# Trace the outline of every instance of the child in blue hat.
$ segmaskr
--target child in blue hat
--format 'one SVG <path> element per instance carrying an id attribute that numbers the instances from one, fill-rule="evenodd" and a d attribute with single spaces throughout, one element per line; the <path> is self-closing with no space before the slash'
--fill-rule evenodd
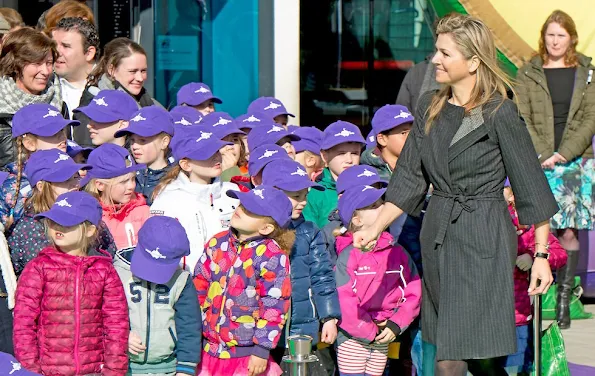
<path id="1" fill-rule="evenodd" d="M 65 128 L 69 126 L 79 126 L 78 121 L 64 119 L 57 108 L 47 104 L 32 104 L 24 107 L 15 113 L 12 123 L 12 136 L 16 146 L 16 162 L 7 164 L 6 169 L 10 174 L 3 184 L 0 193 L 4 199 L 0 202 L 0 221 L 9 232 L 16 221 L 22 217 L 24 209 L 24 203 L 31 193 L 31 187 L 24 171 L 29 155 L 38 150 L 59 149 L 65 152 L 67 147 Z"/>
<path id="2" fill-rule="evenodd" d="M 220 149 L 232 143 L 221 141 L 212 128 L 200 125 L 196 127 L 188 127 L 184 132 L 176 132 L 172 140 L 172 153 L 177 162 L 154 190 L 154 200 L 151 206 L 151 215 L 160 215 L 177 218 L 186 230 L 190 243 L 190 255 L 184 257 L 181 263 L 184 270 L 193 271 L 204 250 L 204 244 L 215 234 L 229 228 L 229 223 L 234 210 L 239 205 L 237 201 L 225 195 L 227 190 L 238 190 L 237 185 L 227 182 L 222 182 L 219 178 L 222 172 L 222 158 Z"/>
<path id="3" fill-rule="evenodd" d="M 337 320 L 341 318 L 332 263 L 325 247 L 323 235 L 313 223 L 304 219 L 302 212 L 307 202 L 307 194 L 310 189 L 324 190 L 324 188 L 310 180 L 304 168 L 297 162 L 287 159 L 276 159 L 265 166 L 262 176 L 264 185 L 270 185 L 283 191 L 289 199 L 292 205 L 292 214 L 289 229 L 296 230 L 296 240 L 289 254 L 291 269 L 292 297 L 291 315 L 289 323 L 288 335 L 301 334 L 310 335 L 313 339 L 312 345 L 316 346 L 318 342 L 320 325 L 322 325 L 321 342 L 331 345 L 335 340 L 337 335 Z M 279 364 L 285 352 L 284 338 L 277 348 L 273 352 L 273 356 Z"/>
<path id="4" fill-rule="evenodd" d="M 317 179 L 318 183 L 327 189 L 320 191 L 313 190 L 309 192 L 308 203 L 304 210 L 305 219 L 313 222 L 321 229 L 328 221 L 328 216 L 337 206 L 338 196 L 336 188 L 336 179 L 348 168 L 359 164 L 361 152 L 365 142 L 360 130 L 356 125 L 343 121 L 338 121 L 329 125 L 324 131 L 321 146 L 321 155 L 326 167 Z"/>
<path id="5" fill-rule="evenodd" d="M 197 365 L 200 361 L 202 338 L 202 319 L 196 291 L 190 273 L 179 268 L 180 259 L 190 253 L 190 246 L 184 227 L 174 218 L 158 216 L 149 218 L 140 230 L 138 243 L 135 248 L 120 251 L 116 256 L 114 264 L 126 291 L 131 329 L 128 343 L 129 361 L 129 373 L 134 374 L 160 374 L 195 375 Z"/>
<path id="6" fill-rule="evenodd" d="M 177 105 L 180 106 L 184 105 L 193 108 L 204 116 L 216 111 L 215 108 L 215 104 L 220 104 L 223 102 L 218 97 L 214 96 L 209 86 L 200 82 L 191 82 L 181 87 L 177 94 Z"/>
<path id="7" fill-rule="evenodd" d="M 205 250 L 196 266 L 194 283 L 197 289 L 203 315 L 203 326 L 204 346 L 198 376 L 235 375 L 250 375 L 279 376 L 283 372 L 271 357 L 271 352 L 278 344 L 290 304 L 291 290 L 289 252 L 295 240 L 294 231 L 287 229 L 291 222 L 292 204 L 283 192 L 271 186 L 261 185 L 248 192 L 227 191 L 228 196 L 238 199 L 240 203 L 231 220 L 231 229 L 214 235 L 205 246 Z"/>
<path id="8" fill-rule="evenodd" d="M 144 164 L 146 168 L 136 171 L 136 186 L 135 191 L 141 194 L 145 197 L 147 204 L 151 205 L 155 187 L 171 168 L 171 163 L 168 158 L 170 153 L 170 143 L 174 133 L 174 127 L 173 120 L 169 113 L 164 109 L 158 106 L 152 106 L 144 107 L 134 114 L 131 118 L 128 127 L 120 130 L 115 133 L 115 138 L 128 138 L 128 143 L 134 160 L 139 164 Z"/>
<path id="9" fill-rule="evenodd" d="M 292 131 L 293 134 L 299 136 L 301 140 L 293 142 L 293 144 L 296 154 L 295 160 L 301 164 L 306 170 L 310 179 L 314 181 L 317 176 L 321 174 L 324 166 L 322 158 L 320 154 L 323 132 L 314 127 L 302 126 L 304 127 L 296 127 Z"/>
<path id="10" fill-rule="evenodd" d="M 26 202 L 24 215 L 16 224 L 14 229 L 8 238 L 14 270 L 17 276 L 21 274 L 26 264 L 36 257 L 40 251 L 50 245 L 42 222 L 33 217 L 50 209 L 58 196 L 64 193 L 79 190 L 79 171 L 91 169 L 91 165 L 78 164 L 67 154 L 57 149 L 51 149 L 36 152 L 32 154 L 26 167 L 25 172 L 32 187 L 32 193 Z M 116 250 L 114 241 L 105 224 L 101 221 L 98 226 L 98 247 L 113 255 Z"/>
<path id="11" fill-rule="evenodd" d="M 14 314 L 14 345 L 16 357 L 25 369 L 43 374 L 111 374 L 124 375 L 128 370 L 127 345 L 129 333 L 128 308 L 122 283 L 113 265 L 111 256 L 96 247 L 97 228 L 101 220 L 101 206 L 95 198 L 84 192 L 74 191 L 61 194 L 48 211 L 38 214 L 36 218 L 43 218 L 52 245 L 42 250 L 38 256 L 26 265 L 17 287 Z"/>
<path id="12" fill-rule="evenodd" d="M 135 178 L 137 171 L 145 169 L 146 165 L 136 163 L 125 148 L 109 143 L 102 145 L 90 153 L 87 163 L 93 167 L 81 182 L 85 189 L 100 201 L 103 211 L 102 218 L 113 236 L 117 249 L 129 248 L 137 245 L 137 233 L 149 216 L 149 208 L 142 194 L 135 192 L 136 184 Z"/>
<path id="13" fill-rule="evenodd" d="M 271 119 L 276 123 L 282 126 L 286 129 L 288 124 L 289 117 L 295 117 L 295 115 L 289 113 L 281 101 L 273 97 L 259 97 L 250 104 L 248 108 L 248 113 L 260 112 L 267 116 Z"/>

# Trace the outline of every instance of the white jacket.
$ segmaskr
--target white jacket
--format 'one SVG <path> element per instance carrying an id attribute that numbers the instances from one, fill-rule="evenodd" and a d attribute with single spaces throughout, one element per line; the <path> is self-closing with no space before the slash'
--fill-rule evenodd
<path id="1" fill-rule="evenodd" d="M 195 266 L 204 251 L 205 243 L 218 233 L 229 229 L 231 218 L 240 201 L 229 197 L 224 193 L 229 190 L 240 191 L 236 184 L 217 181 L 212 184 L 206 185 L 191 182 L 184 173 L 180 173 L 177 178 L 164 189 L 156 198 L 150 208 L 150 215 L 162 215 L 175 218 L 180 222 L 186 231 L 190 244 L 190 255 L 181 260 L 182 267 L 193 275 Z"/>

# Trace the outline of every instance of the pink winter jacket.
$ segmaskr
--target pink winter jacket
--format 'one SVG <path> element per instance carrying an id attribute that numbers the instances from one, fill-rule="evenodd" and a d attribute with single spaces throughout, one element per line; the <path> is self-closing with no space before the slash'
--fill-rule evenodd
<path id="1" fill-rule="evenodd" d="M 137 236 L 138 232 L 144 223 L 149 217 L 149 208 L 144 197 L 139 193 L 135 193 L 135 195 L 128 204 L 112 205 L 104 205 L 102 202 L 103 213 L 102 218 L 110 231 L 114 240 L 118 250 L 136 246 L 137 242 Z"/>
<path id="2" fill-rule="evenodd" d="M 16 358 L 25 369 L 45 375 L 78 375 L 99 374 L 113 376 L 124 376 L 128 368 L 127 350 L 128 346 L 129 324 L 127 301 L 121 281 L 113 265 L 110 254 L 93 250 L 88 257 L 71 256 L 51 247 L 47 247 L 35 258 L 26 265 L 17 284 L 13 339 Z"/>
<path id="3" fill-rule="evenodd" d="M 393 237 L 387 232 L 383 232 L 380 236 L 374 249 L 370 251 L 362 251 L 351 246 L 353 241 L 351 232 L 336 238 L 336 249 L 338 256 L 336 267 L 336 279 L 342 316 L 340 328 L 350 336 L 363 341 L 372 342 L 378 333 L 377 323 L 388 320 L 387 325 L 397 335 L 406 329 L 419 314 L 421 299 L 421 282 L 413 262 L 405 250 L 400 245 L 393 245 Z"/>
<path id="4" fill-rule="evenodd" d="M 515 303 L 515 318 L 517 326 L 527 325 L 532 318 L 531 302 L 528 292 L 530 275 L 529 271 L 523 271 L 515 266 L 514 273 Z M 529 226 L 519 225 L 517 213 L 513 206 L 509 205 L 509 211 L 517 231 L 518 239 L 518 255 L 529 254 L 534 257 L 535 249 L 535 233 L 534 226 Z M 550 246 L 549 251 L 550 255 L 549 262 L 552 269 L 557 269 L 566 264 L 567 258 L 567 254 L 554 235 L 550 233 L 548 240 Z"/>

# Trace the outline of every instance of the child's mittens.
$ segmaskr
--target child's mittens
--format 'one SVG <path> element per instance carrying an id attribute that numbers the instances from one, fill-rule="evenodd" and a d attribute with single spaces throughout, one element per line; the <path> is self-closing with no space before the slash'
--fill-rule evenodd
<path id="1" fill-rule="evenodd" d="M 517 257 L 516 261 L 516 265 L 520 270 L 524 271 L 528 271 L 532 267 L 533 261 L 533 257 L 529 254 L 522 254 Z"/>
<path id="2" fill-rule="evenodd" d="M 142 344 L 142 342 L 139 336 L 135 333 L 131 331 L 129 335 L 128 345 L 128 349 L 131 354 L 136 355 L 140 354 L 146 350 L 146 346 Z"/>

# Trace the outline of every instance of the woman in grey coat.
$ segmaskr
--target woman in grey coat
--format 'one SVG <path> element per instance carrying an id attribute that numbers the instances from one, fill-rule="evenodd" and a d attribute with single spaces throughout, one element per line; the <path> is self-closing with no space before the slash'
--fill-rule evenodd
<path id="1" fill-rule="evenodd" d="M 495 358 L 516 352 L 516 338 L 514 314 L 513 268 L 517 251 L 517 239 L 503 196 L 503 185 L 507 175 L 515 193 L 520 221 L 524 224 L 535 224 L 537 256 L 534 261 L 529 294 L 534 295 L 546 292 L 553 279 L 547 258 L 549 219 L 559 210 L 543 174 L 529 135 L 514 103 L 506 98 L 506 89 L 511 86 L 497 64 L 496 50 L 491 32 L 483 22 L 466 15 L 450 15 L 441 20 L 437 28 L 437 52 L 432 61 L 436 68 L 436 80 L 444 86 L 440 91 L 426 94 L 420 98 L 414 124 L 387 190 L 385 206 L 374 228 L 356 233 L 354 239 L 355 246 L 369 245 L 387 225 L 404 212 L 419 216 L 429 184 L 433 185 L 433 194 L 426 211 L 420 237 L 424 272 L 422 307 L 422 323 L 424 340 L 437 346 L 436 375 L 463 376 L 468 371 L 475 375 L 507 375 Z"/>

